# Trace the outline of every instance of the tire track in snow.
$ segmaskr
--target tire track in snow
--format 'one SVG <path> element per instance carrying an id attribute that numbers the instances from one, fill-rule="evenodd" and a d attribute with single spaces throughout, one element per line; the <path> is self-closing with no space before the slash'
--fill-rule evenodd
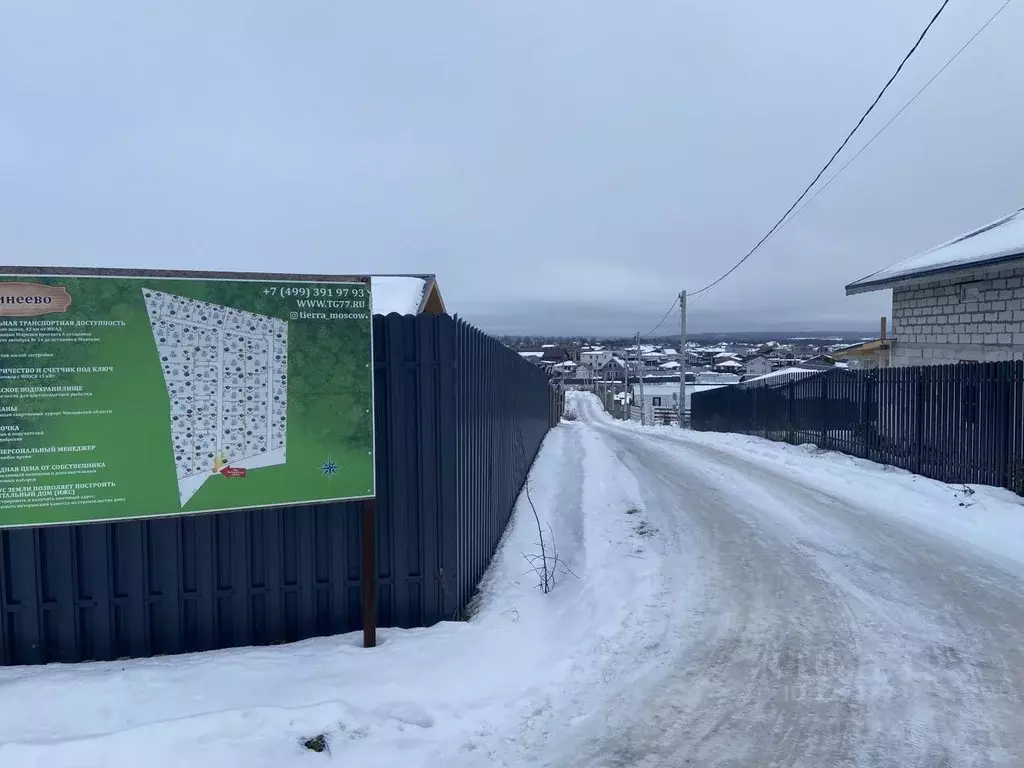
<path id="1" fill-rule="evenodd" d="M 935 767 L 1024 765 L 1019 723 L 1024 721 L 1024 613 L 1019 579 L 967 547 L 954 544 L 732 454 L 672 436 L 636 430 L 607 421 L 590 398 L 580 398 L 580 410 L 589 425 L 643 484 L 645 505 L 678 569 L 665 575 L 673 589 L 692 589 L 699 609 L 673 617 L 672 665 L 648 672 L 632 690 L 621 691 L 566 734 L 563 749 L 545 764 L 563 766 L 908 766 Z"/>
<path id="2" fill-rule="evenodd" d="M 796 529 L 797 543 L 850 597 L 851 609 L 875 629 L 870 654 L 873 680 L 860 684 L 871 695 L 868 704 L 875 716 L 858 738 L 863 764 L 924 765 L 1022 765 L 1020 727 L 1024 706 L 1024 599 L 1019 578 L 969 547 L 955 546 L 951 541 L 814 488 L 810 483 L 795 481 L 743 456 L 694 443 L 682 448 L 693 462 L 709 461 L 785 501 L 791 513 L 803 516 L 803 527 Z"/>
<path id="3" fill-rule="evenodd" d="M 616 708 L 634 715 L 617 730 L 614 712 L 597 716 L 598 728 L 578 735 L 577 758 L 551 763 L 570 765 L 685 765 L 687 759 L 698 765 L 841 765 L 851 757 L 853 727 L 862 713 L 850 682 L 858 665 L 857 626 L 835 590 L 828 589 L 807 559 L 789 557 L 772 533 L 731 510 L 731 500 L 701 476 L 680 466 L 676 456 L 634 433 L 596 422 L 594 427 L 643 483 L 648 511 L 675 544 L 679 577 L 673 587 L 685 591 L 693 586 L 691 557 L 703 575 L 696 585 L 703 594 L 700 616 L 676 616 L 674 663 L 622 697 Z M 829 675 L 819 674 L 825 664 Z M 815 727 L 824 721 L 830 728 Z"/>

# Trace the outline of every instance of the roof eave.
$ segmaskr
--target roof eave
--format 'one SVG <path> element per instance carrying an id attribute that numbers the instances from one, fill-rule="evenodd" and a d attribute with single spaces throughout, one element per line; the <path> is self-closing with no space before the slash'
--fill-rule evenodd
<path id="1" fill-rule="evenodd" d="M 919 282 L 928 278 L 962 276 L 1009 262 L 1024 259 L 1024 252 L 1016 252 L 1006 255 L 959 265 L 948 266 L 918 271 L 890 278 L 885 278 L 871 281 L 866 278 L 852 283 L 845 286 L 845 292 L 847 296 L 887 289 L 915 282 Z"/>

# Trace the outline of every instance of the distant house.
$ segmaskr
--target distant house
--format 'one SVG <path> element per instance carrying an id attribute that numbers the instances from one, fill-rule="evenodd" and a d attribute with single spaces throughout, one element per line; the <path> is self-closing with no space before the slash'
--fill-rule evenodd
<path id="1" fill-rule="evenodd" d="M 566 360 L 551 365 L 552 372 L 563 377 L 574 377 L 578 368 L 577 364 L 570 360 Z"/>
<path id="2" fill-rule="evenodd" d="M 799 362 L 800 367 L 833 367 L 836 363 L 835 359 L 832 356 L 821 354 Z"/>
<path id="3" fill-rule="evenodd" d="M 566 349 L 553 345 L 543 345 L 542 350 L 542 361 L 552 364 L 562 363 L 567 361 L 572 362 Z"/>
<path id="4" fill-rule="evenodd" d="M 590 350 L 583 350 L 580 355 L 580 362 L 590 366 L 595 370 L 599 370 L 612 361 L 614 354 L 611 350 L 601 349 L 592 349 Z"/>
<path id="5" fill-rule="evenodd" d="M 538 365 L 542 362 L 543 356 L 543 352 L 537 351 L 520 351 L 518 354 L 528 361 Z"/>
<path id="6" fill-rule="evenodd" d="M 923 365 L 974 361 L 986 362 L 1024 358 L 1024 208 L 1007 216 L 847 285 L 847 295 L 886 289 L 892 289 L 891 339 L 877 339 L 878 366 Z"/>
<path id="7" fill-rule="evenodd" d="M 830 355 L 835 359 L 838 366 L 846 365 L 854 369 L 875 369 L 883 366 L 887 359 L 890 341 L 885 334 L 885 326 L 883 322 L 882 332 L 879 338 L 844 346 L 834 350 Z"/>
<path id="8" fill-rule="evenodd" d="M 677 418 L 679 394 L 679 384 L 652 384 L 643 385 L 643 396 L 641 400 L 639 384 L 633 385 L 631 402 L 638 408 L 642 408 L 644 413 L 644 421 L 648 424 L 662 423 L 668 418 Z"/>
<path id="9" fill-rule="evenodd" d="M 714 365 L 714 370 L 719 372 L 732 373 L 742 373 L 744 370 L 744 365 L 736 360 L 732 359 L 726 359 L 721 361 L 716 361 Z"/>
<path id="10" fill-rule="evenodd" d="M 394 313 L 403 315 L 434 314 L 446 314 L 447 310 L 434 275 L 371 275 L 371 298 L 374 315 L 386 315 Z"/>
<path id="11" fill-rule="evenodd" d="M 695 383 L 698 385 L 721 385 L 736 384 L 740 382 L 740 376 L 735 374 L 706 371 L 697 371 L 695 377 Z"/>
<path id="12" fill-rule="evenodd" d="M 767 374 L 771 372 L 773 368 L 772 364 L 769 360 L 762 356 L 758 356 L 745 362 L 744 365 L 745 372 L 749 375 L 758 376 Z"/>
<path id="13" fill-rule="evenodd" d="M 647 424 L 659 424 L 669 422 L 678 423 L 679 383 L 670 384 L 645 384 L 643 388 L 643 398 L 644 418 Z M 706 384 L 702 385 L 686 384 L 685 389 L 685 412 L 689 413 L 692 394 L 718 388 L 724 384 Z M 641 407 L 640 388 L 638 384 L 632 386 L 632 395 L 631 400 L 636 407 Z"/>

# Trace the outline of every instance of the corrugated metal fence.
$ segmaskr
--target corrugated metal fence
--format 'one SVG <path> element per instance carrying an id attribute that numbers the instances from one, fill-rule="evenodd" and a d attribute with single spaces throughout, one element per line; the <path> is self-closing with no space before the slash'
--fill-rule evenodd
<path id="1" fill-rule="evenodd" d="M 114 659 L 283 642 L 356 630 L 361 626 L 360 575 L 360 503 L 349 503 L 200 515 L 136 521 L 0 531 L 0 662 L 5 665 Z M 466 606 L 499 541 L 529 467 L 545 435 L 561 414 L 561 395 L 551 388 L 545 374 L 491 337 L 450 316 L 391 316 L 374 318 L 376 420 L 378 621 L 381 626 L 414 627 L 457 617 Z"/>
<path id="2" fill-rule="evenodd" d="M 792 443 L 807 443 L 899 467 L 946 482 L 989 484 L 1024 493 L 1024 361 L 851 371 L 843 369 L 781 377 L 756 387 L 730 386 L 692 395 L 692 427 L 699 430 L 744 433 Z"/>

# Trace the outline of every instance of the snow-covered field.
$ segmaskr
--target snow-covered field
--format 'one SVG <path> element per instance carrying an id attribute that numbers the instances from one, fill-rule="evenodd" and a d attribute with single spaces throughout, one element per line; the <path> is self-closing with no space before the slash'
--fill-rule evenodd
<path id="1" fill-rule="evenodd" d="M 565 563 L 552 594 L 541 594 L 523 556 L 538 553 L 536 523 L 524 496 L 484 585 L 472 620 L 413 631 L 383 630 L 378 649 L 360 649 L 358 634 L 284 646 L 115 663 L 0 669 L 0 768 L 160 766 L 575 766 L 1024 766 L 1024 506 L 1008 492 L 976 487 L 967 491 L 848 457 L 733 435 L 706 434 L 612 422 L 590 395 L 571 396 L 582 418 L 552 430 L 530 475 L 531 496 Z M 330 752 L 310 753 L 300 741 L 324 733 Z"/>

